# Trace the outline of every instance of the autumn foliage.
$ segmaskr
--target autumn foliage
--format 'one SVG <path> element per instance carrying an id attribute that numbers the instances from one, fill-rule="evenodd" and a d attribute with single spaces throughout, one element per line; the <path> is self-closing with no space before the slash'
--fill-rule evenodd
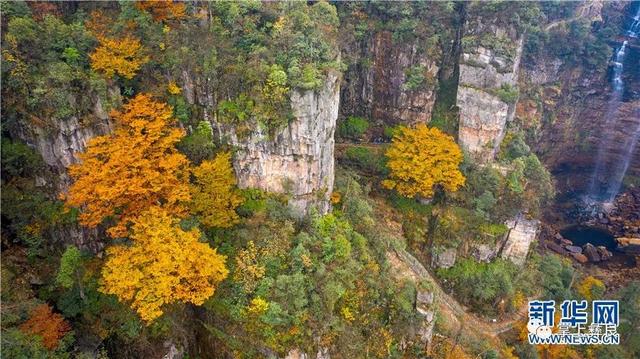
<path id="1" fill-rule="evenodd" d="M 136 6 L 139 10 L 151 12 L 150 13 L 155 21 L 179 20 L 186 17 L 186 5 L 182 2 L 176 2 L 169 0 L 159 1 L 140 1 L 136 2 Z"/>
<path id="2" fill-rule="evenodd" d="M 104 74 L 106 78 L 111 78 L 116 74 L 128 79 L 133 78 L 142 65 L 149 61 L 149 57 L 145 55 L 143 47 L 138 39 L 131 37 L 125 37 L 121 39 L 117 39 L 105 36 L 98 36 L 99 44 L 94 53 L 90 54 L 91 64 L 91 68 L 96 71 Z"/>
<path id="3" fill-rule="evenodd" d="M 242 199 L 235 187 L 236 182 L 231 163 L 231 153 L 225 152 L 217 155 L 214 160 L 205 161 L 197 167 L 193 169 L 193 175 L 195 179 L 192 189 L 192 212 L 198 215 L 201 222 L 206 226 L 226 228 L 230 227 L 238 222 L 239 218 L 234 209 L 242 203 Z"/>
<path id="4" fill-rule="evenodd" d="M 20 329 L 24 334 L 35 335 L 42 337 L 42 342 L 44 347 L 50 350 L 57 349 L 60 339 L 64 337 L 71 329 L 70 325 L 65 320 L 63 316 L 57 313 L 53 313 L 52 308 L 46 304 L 41 304 L 33 309 L 28 320 L 20 326 Z"/>
<path id="5" fill-rule="evenodd" d="M 113 134 L 94 138 L 89 142 L 86 152 L 79 155 L 81 163 L 70 166 L 69 172 L 74 181 L 65 200 L 68 206 L 81 207 L 80 222 L 87 227 L 95 227 L 106 218 L 112 218 L 114 222 L 108 233 L 113 237 L 125 237 L 127 233 L 127 226 L 134 218 L 151 206 L 161 204 L 167 212 L 180 217 L 185 215 L 187 211 L 186 205 L 190 199 L 188 159 L 176 150 L 175 145 L 184 135 L 184 131 L 170 126 L 175 122 L 171 108 L 165 104 L 152 100 L 148 95 L 138 95 L 125 105 L 122 111 L 112 113 L 116 128 Z"/>
<path id="6" fill-rule="evenodd" d="M 164 209 L 157 207 L 152 207 L 135 220 L 132 228 L 131 245 L 116 245 L 107 249 L 108 258 L 103 268 L 103 285 L 101 290 L 107 294 L 115 294 L 121 301 L 128 302 L 144 321 L 151 321 L 163 314 L 162 306 L 175 301 L 200 305 L 214 293 L 216 285 L 229 275 L 225 265 L 225 257 L 219 254 L 207 244 L 199 242 L 201 234 L 198 229 L 183 230 L 176 219 Z"/>
<path id="7" fill-rule="evenodd" d="M 394 189 L 403 196 L 410 197 L 420 196 L 425 197 L 431 197 L 434 192 L 434 186 L 441 185 L 446 191 L 456 191 L 464 184 L 465 179 L 459 168 L 463 156 L 459 147 L 450 136 L 435 128 L 429 128 L 423 124 L 419 124 L 414 128 L 400 127 L 394 136 L 393 141 L 386 153 L 388 160 L 387 166 L 390 170 L 389 178 L 382 182 L 383 186 L 389 189 Z"/>

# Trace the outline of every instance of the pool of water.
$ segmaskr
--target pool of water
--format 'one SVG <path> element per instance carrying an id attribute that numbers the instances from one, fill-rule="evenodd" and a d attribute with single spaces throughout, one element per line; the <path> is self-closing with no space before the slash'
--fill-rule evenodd
<path id="1" fill-rule="evenodd" d="M 561 235 L 565 238 L 570 240 L 577 246 L 582 246 L 587 243 L 590 243 L 595 246 L 603 246 L 612 251 L 616 250 L 617 244 L 613 236 L 607 231 L 599 228 L 579 225 L 568 227 L 560 231 Z"/>

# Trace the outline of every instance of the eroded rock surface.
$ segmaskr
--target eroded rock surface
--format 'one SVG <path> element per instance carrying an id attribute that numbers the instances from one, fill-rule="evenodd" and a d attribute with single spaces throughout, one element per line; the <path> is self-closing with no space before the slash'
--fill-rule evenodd
<path id="1" fill-rule="evenodd" d="M 523 38 L 510 30 L 495 26 L 476 27 L 474 23 L 469 23 L 466 37 L 473 39 L 480 37 L 488 37 L 512 42 L 515 46 L 509 51 L 499 51 L 482 46 L 473 46 L 465 48 L 461 58 L 457 102 L 459 110 L 459 142 L 461 146 L 480 161 L 487 162 L 493 159 L 503 138 L 506 124 L 513 119 L 515 112 L 515 99 L 506 99 L 504 93 L 517 91 L 516 86 L 522 52 Z"/>
<path id="2" fill-rule="evenodd" d="M 510 229 L 507 239 L 501 251 L 501 257 L 511 260 L 515 264 L 520 266 L 524 264 L 529 251 L 530 244 L 535 240 L 540 229 L 540 222 L 537 220 L 529 220 L 522 218 L 516 218 L 516 219 L 507 223 L 507 225 Z"/>
<path id="3" fill-rule="evenodd" d="M 339 75 L 330 72 L 322 88 L 314 91 L 293 92 L 291 96 L 291 105 L 295 119 L 289 125 L 271 136 L 259 128 L 242 138 L 236 135 L 234 128 L 218 123 L 214 124 L 221 141 L 229 143 L 236 147 L 233 163 L 240 188 L 257 188 L 272 192 L 291 194 L 290 204 L 297 215 L 304 215 L 312 207 L 316 207 L 322 215 L 330 210 L 329 197 L 333 189 L 334 173 L 334 135 L 339 103 Z"/>

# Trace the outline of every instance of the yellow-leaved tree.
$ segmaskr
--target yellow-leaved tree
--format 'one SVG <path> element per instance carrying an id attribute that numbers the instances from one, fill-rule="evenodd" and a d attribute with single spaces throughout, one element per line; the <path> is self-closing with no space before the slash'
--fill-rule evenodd
<path id="1" fill-rule="evenodd" d="M 435 128 L 430 128 L 423 124 L 419 124 L 413 128 L 400 127 L 394 136 L 392 143 L 386 152 L 388 160 L 387 166 L 390 170 L 389 177 L 381 183 L 387 189 L 394 189 L 401 195 L 412 198 L 416 196 L 431 197 L 434 193 L 434 186 L 441 185 L 445 190 L 453 192 L 457 190 L 465 183 L 465 179 L 459 168 L 463 156 L 461 150 L 452 137 Z"/>
<path id="2" fill-rule="evenodd" d="M 175 121 L 170 107 L 163 103 L 154 101 L 149 95 L 140 94 L 123 106 L 123 111 L 111 113 L 115 126 L 115 131 L 109 135 L 96 137 L 89 142 L 85 153 L 79 155 L 80 163 L 70 166 L 69 173 L 75 181 L 70 188 L 66 198 L 66 205 L 81 208 L 80 221 L 84 226 L 95 227 L 108 217 L 112 220 L 113 225 L 107 232 L 113 237 L 126 237 L 128 224 L 138 215 L 153 205 L 161 204 L 168 213 L 180 217 L 187 215 L 187 205 L 190 200 L 189 173 L 189 160 L 176 150 L 175 145 L 184 135 L 184 131 L 171 126 Z"/>
<path id="3" fill-rule="evenodd" d="M 162 315 L 164 304 L 176 302 L 190 303 L 200 305 L 213 294 L 218 283 L 228 276 L 228 271 L 225 266 L 225 257 L 219 254 L 206 243 L 199 242 L 201 234 L 198 229 L 182 230 L 177 219 L 164 209 L 155 206 L 148 209 L 133 221 L 130 245 L 116 245 L 107 249 L 107 260 L 102 270 L 103 280 L 101 291 L 107 294 L 114 294 L 122 301 L 130 303 L 144 321 L 151 321 Z"/>
<path id="4" fill-rule="evenodd" d="M 230 227 L 238 222 L 239 218 L 235 210 L 242 202 L 242 198 L 235 187 L 236 181 L 231 164 L 231 155 L 228 151 L 220 153 L 212 160 L 203 161 L 199 166 L 193 169 L 194 183 L 191 187 L 192 198 L 191 207 L 193 213 L 198 215 L 200 222 L 209 227 L 217 227 L 226 228 Z"/>
<path id="5" fill-rule="evenodd" d="M 140 67 L 149 61 L 149 57 L 144 54 L 144 50 L 139 40 L 132 37 L 125 37 L 121 39 L 117 39 L 105 36 L 98 36 L 99 45 L 93 53 L 89 55 L 91 60 L 91 68 L 96 71 L 102 73 L 108 78 L 112 78 L 116 73 L 121 76 L 128 79 L 133 78 Z"/>
<path id="6" fill-rule="evenodd" d="M 154 20 L 157 21 L 180 20 L 186 18 L 186 6 L 184 2 L 168 0 L 162 1 L 137 1 L 135 4 L 138 9 L 150 12 Z"/>

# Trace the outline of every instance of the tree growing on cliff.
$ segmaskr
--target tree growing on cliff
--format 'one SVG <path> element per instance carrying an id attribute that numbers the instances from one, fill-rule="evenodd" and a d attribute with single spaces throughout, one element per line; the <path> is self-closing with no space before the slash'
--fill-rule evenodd
<path id="1" fill-rule="evenodd" d="M 142 65 L 149 61 L 149 57 L 144 54 L 144 50 L 139 40 L 132 37 L 125 37 L 121 39 L 116 39 L 104 36 L 98 36 L 100 44 L 90 56 L 92 69 L 98 72 L 103 73 L 105 77 L 111 78 L 116 74 L 128 79 L 133 78 Z"/>
<path id="2" fill-rule="evenodd" d="M 186 5 L 182 2 L 176 2 L 169 0 L 163 1 L 139 1 L 135 3 L 136 7 L 140 10 L 150 12 L 154 20 L 162 22 L 172 20 L 180 20 L 186 18 Z"/>
<path id="3" fill-rule="evenodd" d="M 391 145 L 386 153 L 388 160 L 387 166 L 390 170 L 389 178 L 383 181 L 382 185 L 389 189 L 394 189 L 403 196 L 412 198 L 416 196 L 429 197 L 433 196 L 435 186 L 439 185 L 448 191 L 456 191 L 464 184 L 465 179 L 459 168 L 462 158 L 462 153 L 458 145 L 454 142 L 453 138 L 436 128 L 429 128 L 423 124 L 419 124 L 415 128 L 401 127 L 396 131 Z"/>
<path id="4" fill-rule="evenodd" d="M 187 209 L 186 205 L 190 199 L 188 159 L 176 150 L 175 145 L 185 135 L 183 130 L 171 127 L 174 122 L 171 108 L 165 104 L 153 100 L 149 95 L 140 94 L 126 104 L 121 112 L 113 112 L 112 115 L 116 128 L 113 134 L 94 138 L 89 142 L 86 152 L 79 155 L 80 163 L 70 166 L 69 173 L 75 181 L 66 196 L 66 205 L 82 208 L 79 219 L 82 224 L 89 227 L 95 227 L 108 217 L 112 220 L 113 225 L 107 232 L 113 237 L 126 237 L 127 227 L 132 219 L 151 206 L 159 204 L 168 212 L 179 217 L 186 215 Z"/>
<path id="5" fill-rule="evenodd" d="M 235 187 L 236 183 L 235 177 L 231 165 L 231 154 L 227 152 L 219 153 L 213 160 L 204 161 L 197 167 L 193 169 L 194 183 L 191 188 L 192 198 L 192 202 L 191 206 L 192 212 L 198 215 L 201 223 L 209 227 L 217 227 L 226 228 L 230 227 L 238 222 L 239 218 L 235 210 L 242 202 L 242 198 Z"/>
<path id="6" fill-rule="evenodd" d="M 111 246 L 107 251 L 107 260 L 102 270 L 103 278 L 102 292 L 116 295 L 121 301 L 128 302 L 144 321 L 152 321 L 163 314 L 163 306 L 170 303 L 179 302 L 200 305 L 213 294 L 218 283 L 228 276 L 228 271 L 225 265 L 225 257 L 219 254 L 207 244 L 199 242 L 201 234 L 199 230 L 193 229 L 186 231 L 181 228 L 177 219 L 164 209 L 153 206 L 135 219 L 132 227 L 131 244 Z"/>

